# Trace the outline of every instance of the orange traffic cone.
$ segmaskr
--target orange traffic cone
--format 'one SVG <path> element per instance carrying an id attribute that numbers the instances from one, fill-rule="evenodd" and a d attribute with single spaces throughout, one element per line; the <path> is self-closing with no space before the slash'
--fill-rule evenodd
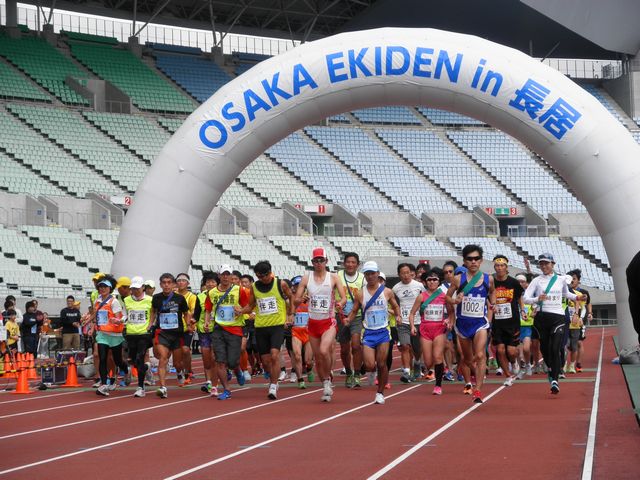
<path id="1" fill-rule="evenodd" d="M 28 360 L 28 365 L 27 369 L 28 373 L 28 378 L 29 380 L 36 379 L 38 378 L 35 366 L 34 356 L 32 353 L 28 353 L 30 354 L 27 354 Z"/>
<path id="2" fill-rule="evenodd" d="M 17 369 L 18 371 L 17 360 L 17 354 L 16 359 L 12 360 L 9 354 L 5 354 L 5 376 L 8 378 L 18 378 Z"/>
<path id="3" fill-rule="evenodd" d="M 82 386 L 78 383 L 77 370 L 74 357 L 70 357 L 67 372 L 67 376 L 66 381 L 64 385 L 61 386 L 64 388 L 74 388 Z"/>
<path id="4" fill-rule="evenodd" d="M 18 375 L 18 380 L 15 391 L 11 392 L 13 394 L 31 394 L 35 392 L 29 391 L 29 385 L 27 376 L 27 372 L 24 368 L 20 368 Z"/>

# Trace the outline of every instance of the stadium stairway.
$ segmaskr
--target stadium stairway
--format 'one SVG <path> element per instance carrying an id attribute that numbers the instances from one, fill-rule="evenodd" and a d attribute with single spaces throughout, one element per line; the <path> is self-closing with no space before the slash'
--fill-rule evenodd
<path id="1" fill-rule="evenodd" d="M 560 237 L 560 239 L 571 247 L 583 256 L 589 260 L 596 266 L 608 273 L 612 274 L 610 266 L 603 261 L 598 258 L 587 250 L 578 244 L 573 238 L 569 237 Z"/>

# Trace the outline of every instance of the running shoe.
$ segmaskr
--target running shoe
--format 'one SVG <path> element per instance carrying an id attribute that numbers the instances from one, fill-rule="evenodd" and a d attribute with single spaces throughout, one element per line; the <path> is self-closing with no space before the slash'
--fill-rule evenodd
<path id="1" fill-rule="evenodd" d="M 572 374 L 576 374 L 577 372 L 577 371 L 574 364 L 570 364 L 568 369 L 567 372 L 567 373 Z"/>
<path id="2" fill-rule="evenodd" d="M 150 386 L 155 385 L 155 379 L 151 369 L 148 369 L 146 374 L 145 377 L 144 384 Z"/>
<path id="3" fill-rule="evenodd" d="M 243 372 L 239 370 L 236 373 L 236 378 L 239 385 L 242 386 L 245 384 L 245 377 Z"/>
<path id="4" fill-rule="evenodd" d="M 500 368 L 498 366 L 497 359 L 496 361 L 495 357 L 490 357 L 488 361 L 488 368 L 491 369 L 496 369 Z"/>
<path id="5" fill-rule="evenodd" d="M 390 390 L 392 388 L 390 383 L 386 383 L 384 388 L 387 390 Z"/>
<path id="6" fill-rule="evenodd" d="M 350 389 L 354 387 L 354 376 L 353 374 L 349 374 L 345 379 L 345 387 Z"/>
<path id="7" fill-rule="evenodd" d="M 471 385 L 470 383 L 465 385 L 463 390 L 463 394 L 467 395 L 471 395 L 473 391 L 472 384 Z"/>
<path id="8" fill-rule="evenodd" d="M 176 368 L 172 366 L 169 369 L 169 373 L 176 373 Z"/>
<path id="9" fill-rule="evenodd" d="M 533 369 L 531 364 L 527 364 L 526 367 L 526 374 L 527 376 L 531 376 L 533 373 Z"/>
<path id="10" fill-rule="evenodd" d="M 559 394 L 560 388 L 559 389 L 559 384 L 557 381 L 553 380 L 551 383 L 550 392 L 553 394 Z"/>
<path id="11" fill-rule="evenodd" d="M 284 381 L 286 377 L 286 372 L 285 370 L 281 370 L 278 379 L 280 381 Z"/>
<path id="12" fill-rule="evenodd" d="M 218 397 L 219 395 L 217 386 L 213 386 L 211 389 L 210 393 L 210 397 Z"/>
<path id="13" fill-rule="evenodd" d="M 304 381 L 305 380 L 300 380 L 298 383 L 298 389 L 306 389 L 306 385 Z"/>
<path id="14" fill-rule="evenodd" d="M 452 382 L 454 381 L 454 377 L 452 372 L 449 369 L 443 376 L 443 378 L 445 381 Z"/>
<path id="15" fill-rule="evenodd" d="M 221 394 L 217 396 L 217 399 L 220 400 L 226 400 L 230 398 L 231 396 L 231 391 L 228 390 L 224 390 Z"/>
<path id="16" fill-rule="evenodd" d="M 415 370 L 414 368 L 413 374 L 411 378 L 411 380 L 415 382 L 419 380 L 422 376 L 422 372 L 420 368 L 416 368 Z M 435 380 L 435 375 L 434 378 Z"/>
<path id="17" fill-rule="evenodd" d="M 101 381 L 98 379 L 92 386 L 92 388 L 99 388 L 101 385 Z"/>
<path id="18" fill-rule="evenodd" d="M 576 363 L 576 373 L 582 373 L 583 369 L 582 370 L 582 365 L 580 363 Z"/>
<path id="19" fill-rule="evenodd" d="M 483 403 L 482 395 L 480 391 L 476 389 L 473 392 L 472 398 L 474 403 L 478 403 L 479 404 Z"/>
<path id="20" fill-rule="evenodd" d="M 520 365 L 518 361 L 516 361 L 511 367 L 511 374 L 517 376 L 521 369 Z"/>
<path id="21" fill-rule="evenodd" d="M 250 382 L 252 378 L 251 374 L 246 370 L 243 373 L 245 379 L 245 383 L 248 382 Z"/>
<path id="22" fill-rule="evenodd" d="M 179 387 L 183 387 L 185 386 L 185 382 L 184 378 L 182 374 L 178 374 L 177 377 L 177 382 Z"/>
<path id="23" fill-rule="evenodd" d="M 360 389 L 361 387 L 360 379 L 358 375 L 355 375 L 354 377 L 353 388 L 356 389 Z"/>
<path id="24" fill-rule="evenodd" d="M 233 376 L 232 372 L 228 369 L 227 370 L 227 381 L 232 381 L 230 380 L 234 377 Z"/>
<path id="25" fill-rule="evenodd" d="M 114 378 L 109 378 L 107 382 L 107 384 L 109 391 L 113 391 L 116 390 L 117 386 L 116 379 Z"/>
<path id="26" fill-rule="evenodd" d="M 515 379 L 516 378 L 512 376 L 508 376 L 505 380 L 503 384 L 504 386 L 509 387 L 513 386 L 513 384 Z"/>
<path id="27" fill-rule="evenodd" d="M 410 374 L 406 373 L 408 372 L 403 372 L 403 373 L 400 378 L 401 382 L 404 383 L 410 383 L 411 381 Z"/>
<path id="28" fill-rule="evenodd" d="M 96 393 L 97 395 L 104 396 L 109 396 L 109 389 L 107 385 L 101 385 L 101 386 L 97 388 Z"/>
<path id="29" fill-rule="evenodd" d="M 212 383 L 211 381 L 207 381 L 206 383 L 201 386 L 201 392 L 206 393 L 211 393 L 212 387 L 213 389 Z"/>
<path id="30" fill-rule="evenodd" d="M 292 372 L 289 378 L 289 382 L 292 383 L 296 383 L 298 381 L 297 374 L 294 372 Z"/>
<path id="31" fill-rule="evenodd" d="M 429 370 L 425 376 L 426 377 L 424 377 L 427 382 L 431 382 L 435 381 L 435 374 L 433 370 Z"/>
<path id="32" fill-rule="evenodd" d="M 312 370 L 307 373 L 307 377 L 309 382 L 313 382 L 315 378 L 315 375 Z"/>
<path id="33" fill-rule="evenodd" d="M 331 395 L 327 395 L 323 394 L 321 397 L 321 401 L 324 402 L 331 402 L 332 398 L 332 396 Z"/>
<path id="34" fill-rule="evenodd" d="M 345 375 L 347 374 L 346 370 L 347 369 L 343 367 L 340 371 L 339 374 L 341 375 Z"/>
<path id="35" fill-rule="evenodd" d="M 559 375 L 560 380 L 561 379 L 565 379 L 566 377 L 565 372 L 563 371 L 561 371 Z"/>
<path id="36" fill-rule="evenodd" d="M 164 386 L 162 386 L 156 390 L 156 393 L 158 397 L 163 398 L 163 399 L 168 397 L 168 392 L 166 387 Z"/>
<path id="37" fill-rule="evenodd" d="M 190 385 L 192 382 L 192 378 L 191 380 L 192 375 L 191 374 L 187 374 L 185 375 L 184 376 L 184 386 Z"/>
<path id="38" fill-rule="evenodd" d="M 146 393 L 144 388 L 142 387 L 138 387 L 135 392 L 134 395 L 134 397 L 138 397 L 140 398 L 145 397 Z"/>
<path id="39" fill-rule="evenodd" d="M 385 404 L 385 398 L 383 394 L 381 393 L 376 393 L 374 403 L 382 405 Z"/>
<path id="40" fill-rule="evenodd" d="M 272 400 L 278 399 L 277 398 L 277 384 L 270 384 L 268 391 L 268 398 Z"/>
<path id="41" fill-rule="evenodd" d="M 498 367 L 496 370 L 495 374 L 498 376 L 500 376 L 504 373 L 503 372 L 502 368 Z"/>
<path id="42" fill-rule="evenodd" d="M 521 368 L 516 376 L 517 379 L 519 380 L 523 379 L 526 373 L 526 372 L 525 368 Z"/>
<path id="43" fill-rule="evenodd" d="M 438 386 L 434 386 L 434 388 L 432 394 L 433 395 L 442 395 L 442 388 Z"/>
<path id="44" fill-rule="evenodd" d="M 323 395 L 331 397 L 333 394 L 333 389 L 330 380 L 325 380 L 323 383 Z"/>

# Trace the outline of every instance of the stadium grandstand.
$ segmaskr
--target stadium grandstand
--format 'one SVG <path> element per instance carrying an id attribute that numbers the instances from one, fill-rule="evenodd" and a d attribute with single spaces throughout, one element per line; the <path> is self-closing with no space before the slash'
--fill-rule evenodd
<path id="1" fill-rule="evenodd" d="M 492 253 L 508 250 L 514 267 L 524 269 L 542 251 L 558 251 L 563 269 L 583 268 L 583 283 L 600 291 L 604 314 L 613 317 L 613 285 L 604 247 L 583 205 L 559 175 L 540 157 L 513 138 L 474 119 L 424 105 L 373 108 L 346 112 L 300 130 L 273 146 L 242 172 L 221 198 L 202 233 L 189 271 L 196 280 L 228 254 L 244 273 L 264 250 L 283 267 L 280 275 L 291 276 L 306 259 L 299 245 L 325 244 L 337 253 L 331 267 L 339 267 L 339 253 L 355 249 L 364 258 L 376 258 L 393 274 L 396 264 L 406 258 L 438 264 L 447 258 L 459 258 L 462 245 L 474 241 L 486 244 Z M 86 16 L 88 5 L 81 2 L 75 13 L 50 9 L 38 16 L 28 5 L 19 4 L 19 27 L 0 31 L 0 111 L 2 179 L 3 272 L 0 293 L 53 298 L 65 296 L 69 289 L 84 297 L 92 290 L 91 274 L 108 268 L 122 219 L 138 185 L 162 147 L 190 113 L 225 84 L 272 54 L 300 42 L 277 39 L 276 44 L 239 46 L 241 37 L 217 47 L 208 42 L 223 35 L 222 31 L 183 30 L 170 38 L 158 23 L 145 39 L 162 34 L 163 42 L 122 38 L 122 21 Z M 567 62 L 577 83 L 593 95 L 629 130 L 640 138 L 640 126 L 632 113 L 623 109 L 604 86 L 621 64 L 614 56 L 607 60 L 602 49 L 586 41 L 576 44 L 574 53 L 603 59 Z M 353 4 L 349 14 L 330 11 L 318 17 L 318 28 L 304 31 L 303 13 L 294 19 L 298 29 L 310 40 L 338 30 L 340 18 L 374 22 L 373 14 L 361 15 Z M 247 16 L 240 16 L 237 32 L 256 32 Z M 282 18 L 272 21 L 282 29 Z M 200 254 L 209 251 L 210 261 Z"/>

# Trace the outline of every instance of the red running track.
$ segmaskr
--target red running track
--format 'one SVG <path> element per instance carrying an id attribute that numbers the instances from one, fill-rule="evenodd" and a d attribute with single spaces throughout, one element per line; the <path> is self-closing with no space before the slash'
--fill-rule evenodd
<path id="1" fill-rule="evenodd" d="M 592 329 L 586 343 L 585 371 L 562 382 L 560 396 L 549 395 L 547 382 L 539 374 L 520 381 L 510 388 L 502 387 L 500 377 L 490 376 L 484 392 L 487 402 L 475 408 L 459 383 L 445 383 L 443 397 L 431 396 L 432 385 L 421 382 L 410 386 L 400 384 L 396 373 L 385 405 L 373 405 L 374 387 L 348 391 L 342 385 L 342 377 L 337 377 L 334 402 L 322 404 L 318 387 L 302 391 L 283 383 L 277 402 L 267 400 L 264 380 L 257 380 L 243 389 L 237 386 L 230 401 L 221 402 L 204 396 L 196 386 L 181 389 L 173 386 L 166 401 L 149 394 L 144 400 L 131 397 L 132 389 L 120 389 L 107 399 L 98 398 L 92 389 L 70 392 L 53 390 L 26 396 L 0 394 L 0 448 L 11 454 L 0 456 L 0 477 L 13 478 L 127 478 L 205 478 L 246 479 L 249 475 L 264 478 L 366 478 L 378 474 L 384 478 L 492 478 L 509 473 L 530 479 L 557 478 L 578 479 L 582 477 L 600 345 L 600 329 Z M 609 363 L 614 354 L 611 330 L 604 330 L 604 347 L 592 478 L 613 479 L 636 478 L 640 463 L 640 434 L 619 367 Z"/>

